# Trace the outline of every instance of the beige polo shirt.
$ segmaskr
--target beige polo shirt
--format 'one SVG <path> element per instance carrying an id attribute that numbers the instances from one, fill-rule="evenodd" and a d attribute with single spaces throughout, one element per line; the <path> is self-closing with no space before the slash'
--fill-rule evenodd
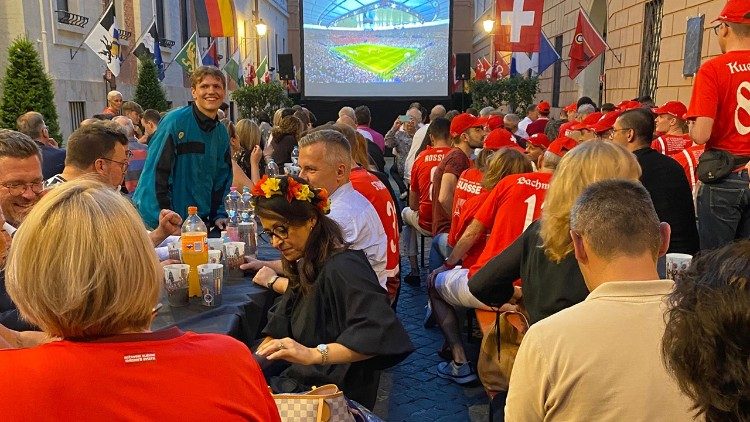
<path id="1" fill-rule="evenodd" d="M 523 340 L 513 369 L 505 411 L 506 421 L 693 421 L 689 399 L 680 392 L 676 384 L 667 373 L 661 359 L 661 340 L 664 330 L 665 295 L 672 290 L 674 283 L 668 280 L 633 282 L 607 282 L 595 289 L 583 302 L 564 310 L 533 325 Z"/>

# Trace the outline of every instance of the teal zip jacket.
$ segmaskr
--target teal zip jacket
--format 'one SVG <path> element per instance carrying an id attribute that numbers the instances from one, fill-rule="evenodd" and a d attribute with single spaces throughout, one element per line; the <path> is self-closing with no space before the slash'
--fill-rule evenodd
<path id="1" fill-rule="evenodd" d="M 212 223 L 218 218 L 225 218 L 224 197 L 228 194 L 232 180 L 231 156 L 228 134 L 223 125 L 216 119 L 212 119 L 202 114 L 193 104 L 169 112 L 161 121 L 148 146 L 148 155 L 135 192 L 133 196 L 133 200 L 147 227 L 154 228 L 158 226 L 160 209 L 170 209 L 180 214 L 184 220 L 187 216 L 187 206 L 197 206 L 199 216 L 208 223 Z"/>

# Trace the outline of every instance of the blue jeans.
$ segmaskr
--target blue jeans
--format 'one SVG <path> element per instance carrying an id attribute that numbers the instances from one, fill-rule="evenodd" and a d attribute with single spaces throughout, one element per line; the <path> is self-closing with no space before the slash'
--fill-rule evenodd
<path id="1" fill-rule="evenodd" d="M 702 184 L 699 190 L 697 200 L 698 228 L 702 250 L 713 249 L 723 246 L 737 239 L 745 239 L 750 238 L 750 180 L 747 169 L 740 172 L 731 174 L 717 183 L 709 184 Z"/>
<path id="2" fill-rule="evenodd" d="M 429 258 L 429 273 L 440 267 L 452 251 L 452 248 L 447 243 L 448 233 L 442 233 L 433 237 Z"/>

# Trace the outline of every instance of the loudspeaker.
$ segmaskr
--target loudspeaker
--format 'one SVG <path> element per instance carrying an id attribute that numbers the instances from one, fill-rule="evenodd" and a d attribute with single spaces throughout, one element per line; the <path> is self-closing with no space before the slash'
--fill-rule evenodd
<path id="1" fill-rule="evenodd" d="M 469 53 L 456 53 L 456 80 L 469 80 L 471 75 L 471 59 Z"/>
<path id="2" fill-rule="evenodd" d="M 293 66 L 292 54 L 277 54 L 278 71 L 278 75 L 281 80 L 291 80 L 295 79 L 294 73 Z"/>

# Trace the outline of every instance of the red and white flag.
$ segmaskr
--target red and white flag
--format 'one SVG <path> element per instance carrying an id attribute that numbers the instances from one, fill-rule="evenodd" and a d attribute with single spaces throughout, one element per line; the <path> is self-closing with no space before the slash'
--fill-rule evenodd
<path id="1" fill-rule="evenodd" d="M 495 36 L 495 45 L 497 50 L 503 51 L 538 52 L 544 6 L 544 0 L 497 0 L 496 8 L 500 23 L 498 30 Z"/>
<path id="2" fill-rule="evenodd" d="M 569 54 L 570 59 L 569 72 L 569 77 L 574 80 L 581 71 L 585 69 L 590 64 L 601 54 L 606 51 L 607 45 L 600 34 L 593 26 L 587 15 L 583 11 L 579 9 L 578 19 L 577 24 Z"/>
<path id="3" fill-rule="evenodd" d="M 462 81 L 457 79 L 456 58 L 456 54 L 454 53 L 451 58 L 451 62 L 452 84 L 452 93 L 455 92 L 461 92 L 461 83 Z"/>
<path id="4" fill-rule="evenodd" d="M 484 69 L 485 73 L 485 78 L 489 80 L 493 78 L 493 74 L 494 70 L 492 65 L 486 57 L 482 57 L 481 61 L 483 69 Z"/>
<path id="5" fill-rule="evenodd" d="M 492 79 L 494 80 L 503 78 L 509 75 L 510 70 L 508 65 L 503 58 L 500 52 L 495 52 L 495 59 L 492 70 Z"/>
<path id="6" fill-rule="evenodd" d="M 489 69 L 485 69 L 484 64 L 483 64 L 481 59 L 477 59 L 477 62 L 475 68 L 475 74 L 474 76 L 475 80 L 482 80 L 486 78 L 486 74 Z"/>

